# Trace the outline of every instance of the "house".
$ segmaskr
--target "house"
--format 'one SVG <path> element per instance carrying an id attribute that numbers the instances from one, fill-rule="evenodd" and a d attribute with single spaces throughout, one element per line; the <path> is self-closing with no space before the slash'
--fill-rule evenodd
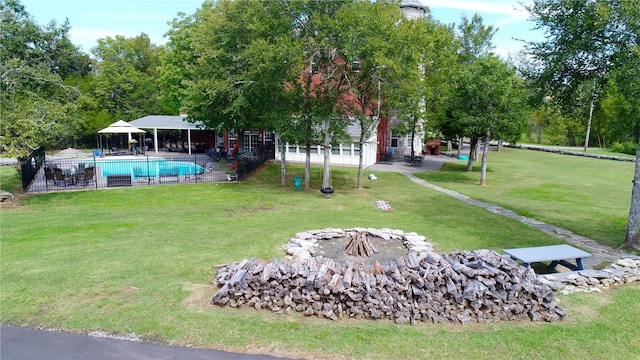
<path id="1" fill-rule="evenodd" d="M 360 136 L 361 134 L 359 126 L 351 124 L 347 130 L 351 140 L 350 142 L 341 143 L 332 147 L 330 161 L 332 165 L 341 166 L 359 166 L 360 151 L 363 155 L 363 165 L 366 167 L 374 164 L 378 161 L 377 150 L 377 134 L 374 133 L 371 137 L 364 142 L 362 150 L 360 146 Z M 278 149 L 275 155 L 275 160 L 281 160 L 281 155 L 280 150 L 282 145 L 285 149 L 285 157 L 288 162 L 293 162 L 304 163 L 306 160 L 306 147 L 286 144 L 281 143 L 276 133 L 276 149 Z M 312 145 L 310 162 L 314 164 L 322 164 L 324 160 L 323 147 Z"/>

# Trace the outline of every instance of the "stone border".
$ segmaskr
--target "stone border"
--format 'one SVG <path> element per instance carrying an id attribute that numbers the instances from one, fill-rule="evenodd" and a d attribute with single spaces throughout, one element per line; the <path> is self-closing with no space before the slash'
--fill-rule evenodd
<path id="1" fill-rule="evenodd" d="M 636 281 L 640 281 L 640 257 L 634 256 L 619 258 L 612 264 L 601 270 L 584 270 L 550 274 L 538 275 L 538 279 L 543 283 L 549 286 L 552 290 L 557 291 L 563 294 L 578 293 L 601 292 L 602 289 L 606 289 L 613 285 L 620 285 Z"/>
<path id="2" fill-rule="evenodd" d="M 365 228 L 355 228 L 343 229 L 329 228 L 317 230 L 311 230 L 298 233 L 286 244 L 282 246 L 288 254 L 287 259 L 292 260 L 296 259 L 301 260 L 309 259 L 315 255 L 315 250 L 318 246 L 318 241 L 325 240 L 330 240 L 354 235 L 359 232 L 365 232 L 370 235 L 378 237 L 384 240 L 400 240 L 407 248 L 407 252 L 415 252 L 419 259 L 426 257 L 428 253 L 433 252 L 433 245 L 426 241 L 426 237 L 413 232 L 407 232 L 386 228 L 381 229 Z"/>
<path id="3" fill-rule="evenodd" d="M 541 146 L 529 145 L 519 145 L 509 145 L 508 147 L 530 150 L 546 152 L 555 153 L 565 155 L 578 156 L 585 157 L 608 160 L 612 160 L 626 162 L 635 162 L 635 158 L 631 158 L 619 156 L 611 155 L 603 155 L 590 153 L 586 153 L 581 151 L 576 151 L 559 148 L 553 148 Z M 504 146 L 507 147 L 507 145 Z"/>

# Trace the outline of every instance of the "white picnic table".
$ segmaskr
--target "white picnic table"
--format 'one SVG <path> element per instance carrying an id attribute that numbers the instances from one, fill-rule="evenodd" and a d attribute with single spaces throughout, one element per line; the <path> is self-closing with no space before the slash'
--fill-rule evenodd
<path id="1" fill-rule="evenodd" d="M 560 264 L 574 271 L 583 270 L 582 259 L 593 256 L 591 254 L 569 245 L 563 245 L 559 245 L 532 247 L 522 248 L 504 249 L 503 251 L 512 258 L 523 262 L 524 266 L 530 267 L 532 263 L 551 261 L 547 270 L 554 270 L 557 265 Z M 571 259 L 575 260 L 575 265 L 567 261 Z"/>

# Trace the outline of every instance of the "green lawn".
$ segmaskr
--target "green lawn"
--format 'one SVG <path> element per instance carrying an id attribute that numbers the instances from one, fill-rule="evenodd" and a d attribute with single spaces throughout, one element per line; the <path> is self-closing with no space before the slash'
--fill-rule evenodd
<path id="1" fill-rule="evenodd" d="M 17 174 L 16 168 L 12 166 L 0 166 L 0 190 L 12 192 L 17 189 L 21 189 L 21 181 Z"/>
<path id="2" fill-rule="evenodd" d="M 441 171 L 418 174 L 420 178 L 437 185 L 460 192 L 473 198 L 497 204 L 521 214 L 567 229 L 613 247 L 620 246 L 624 240 L 630 202 L 631 184 L 633 177 L 634 163 L 613 161 L 522 150 L 506 149 L 501 152 L 490 152 L 487 168 L 487 186 L 479 186 L 479 164 L 475 165 L 473 172 L 464 172 L 466 162 L 445 163 Z"/>
<path id="3" fill-rule="evenodd" d="M 609 290 L 601 294 L 576 294 L 559 298 L 568 311 L 568 320 L 557 323 L 504 322 L 486 325 L 395 325 L 389 322 L 341 319 L 336 322 L 297 315 L 278 315 L 252 309 L 228 309 L 207 305 L 215 289 L 210 285 L 214 272 L 211 266 L 256 257 L 268 260 L 284 256 L 282 246 L 298 231 L 329 227 L 386 227 L 418 232 L 430 238 L 439 252 L 485 248 L 499 250 L 508 247 L 556 244 L 560 241 L 531 228 L 418 185 L 400 174 L 380 172 L 376 182 L 367 182 L 364 189 L 354 191 L 355 169 L 333 168 L 334 195 L 324 199 L 319 192 L 292 191 L 292 180 L 287 188 L 279 188 L 279 165 L 271 165 L 243 183 L 170 185 L 45 194 L 26 197 L 0 211 L 1 271 L 0 318 L 3 323 L 37 327 L 58 328 L 79 332 L 98 329 L 119 334 L 134 333 L 146 339 L 166 343 L 305 358 L 352 359 L 438 358 L 455 357 L 482 359 L 553 358 L 564 356 L 595 358 L 613 354 L 619 358 L 630 359 L 640 352 L 637 338 L 640 333 L 640 286 L 634 284 Z M 497 185 L 499 157 L 491 153 L 489 183 Z M 373 202 L 386 199 L 393 207 L 393 211 L 378 211 Z M 320 169 L 313 168 L 313 187 L 320 188 Z M 289 177 L 303 173 L 301 167 L 289 167 Z M 455 186 L 475 187 L 464 180 Z M 592 172 L 600 168 L 600 163 L 591 163 Z"/>

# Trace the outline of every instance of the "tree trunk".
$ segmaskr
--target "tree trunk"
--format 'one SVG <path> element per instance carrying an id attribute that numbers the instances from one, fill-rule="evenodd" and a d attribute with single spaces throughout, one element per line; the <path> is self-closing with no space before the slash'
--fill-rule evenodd
<path id="1" fill-rule="evenodd" d="M 477 139 L 476 139 L 474 155 L 473 159 L 476 163 L 478 160 L 480 145 L 480 138 L 479 138 Z"/>
<path id="2" fill-rule="evenodd" d="M 322 187 L 324 189 L 331 188 L 331 167 L 330 162 L 332 137 L 330 131 L 330 127 L 329 120 L 325 120 L 324 129 L 324 142 L 323 146 L 324 160 L 324 167 Z M 329 196 L 328 193 L 322 193 L 325 197 Z"/>
<path id="3" fill-rule="evenodd" d="M 595 104 L 595 100 L 597 96 L 595 86 L 596 88 L 595 79 L 594 82 L 594 87 L 590 104 L 589 113 L 588 123 L 587 125 L 585 141 L 584 146 L 584 152 L 587 152 L 588 148 L 592 121 L 594 108 Z"/>
<path id="4" fill-rule="evenodd" d="M 497 150 L 498 152 L 502 151 L 504 141 L 502 139 L 498 141 Z"/>
<path id="5" fill-rule="evenodd" d="M 467 171 L 469 172 L 473 170 L 473 165 L 474 159 L 476 156 L 477 146 L 478 142 L 478 138 L 471 138 L 469 152 L 469 157 L 466 170 Z"/>
<path id="6" fill-rule="evenodd" d="M 451 140 L 447 140 L 447 152 L 452 152 L 453 150 L 452 146 L 452 142 Z"/>
<path id="7" fill-rule="evenodd" d="M 463 137 L 460 137 L 458 141 L 458 148 L 457 155 L 458 157 L 461 153 L 463 146 L 464 146 Z"/>
<path id="8" fill-rule="evenodd" d="M 306 146 L 305 171 L 305 175 L 304 180 L 305 184 L 304 189 L 308 191 L 310 191 L 310 162 L 311 144 L 307 142 Z"/>
<path id="9" fill-rule="evenodd" d="M 481 170 L 480 185 L 482 186 L 486 186 L 486 167 L 489 150 L 489 143 L 491 139 L 491 133 L 492 132 L 488 131 L 485 139 L 482 157 Z"/>
<path id="10" fill-rule="evenodd" d="M 361 134 L 360 143 L 359 162 L 357 180 L 357 184 L 356 188 L 361 190 L 362 186 L 363 164 L 363 155 L 364 143 L 362 135 Z"/>
<path id="11" fill-rule="evenodd" d="M 412 130 L 411 135 L 411 156 L 412 160 L 415 155 L 414 138 L 415 140 L 415 126 Z"/>
<path id="12" fill-rule="evenodd" d="M 633 183 L 631 197 L 631 203 L 629 213 L 625 239 L 623 245 L 625 247 L 629 248 L 640 249 L 639 238 L 639 234 L 638 234 L 640 222 L 640 139 L 639 144 L 636 154 L 636 159 L 634 177 L 632 183 Z"/>
<path id="13" fill-rule="evenodd" d="M 285 144 L 281 144 L 281 163 L 280 161 L 281 167 L 281 187 L 286 187 L 286 148 Z"/>

